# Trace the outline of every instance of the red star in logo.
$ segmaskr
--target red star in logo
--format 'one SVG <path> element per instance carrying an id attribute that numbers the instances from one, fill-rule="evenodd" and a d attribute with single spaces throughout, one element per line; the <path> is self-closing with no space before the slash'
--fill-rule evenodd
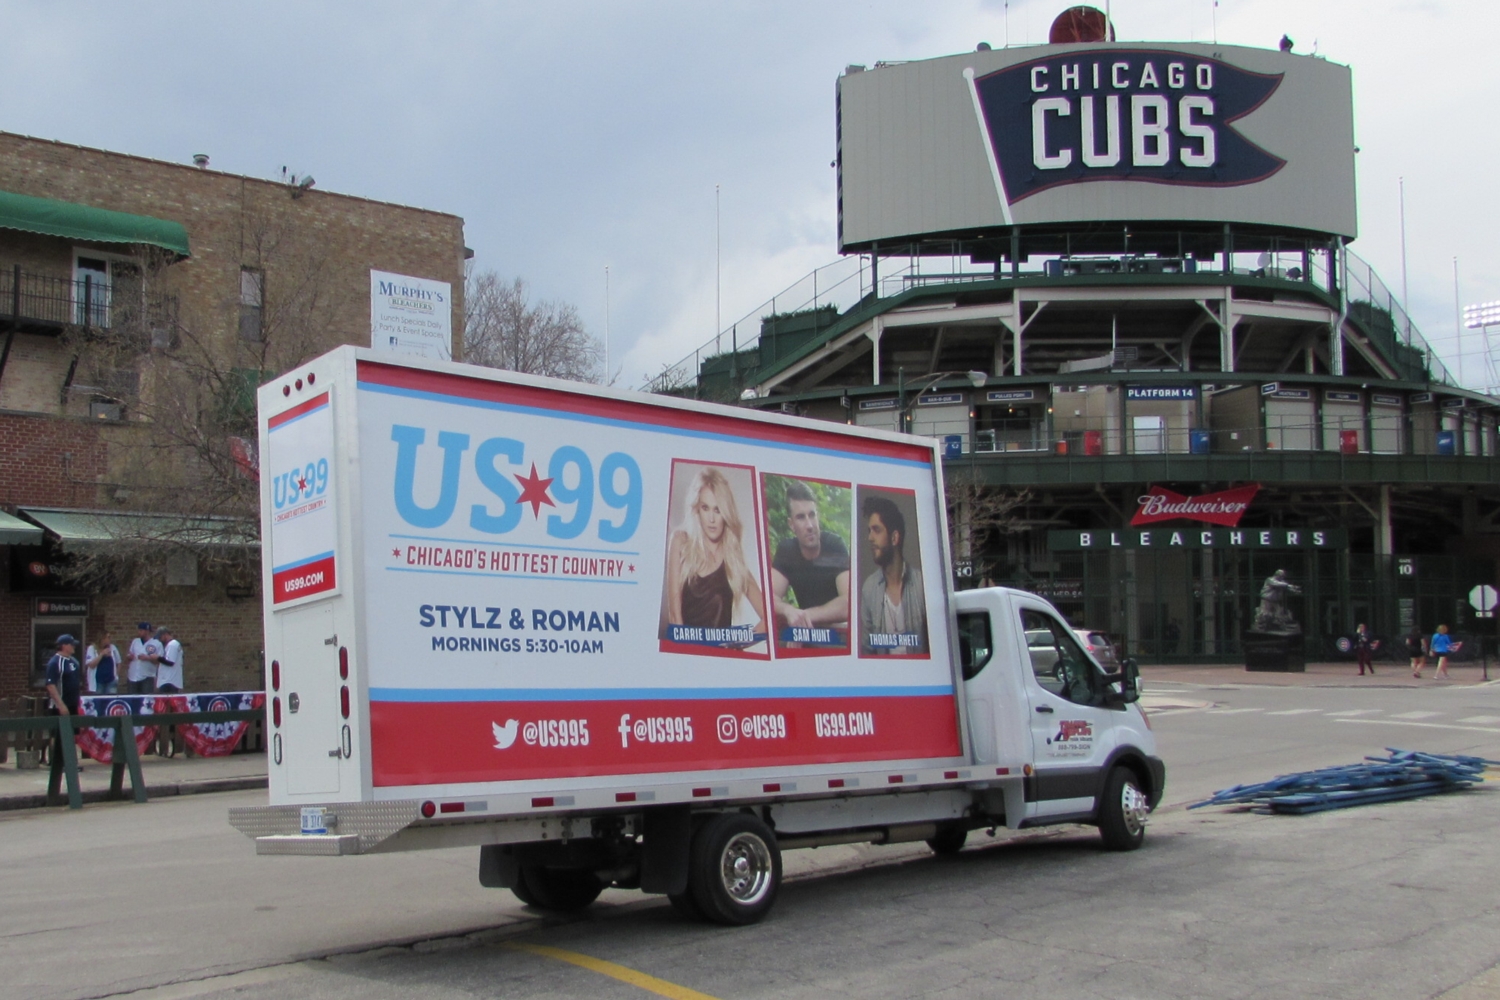
<path id="1" fill-rule="evenodd" d="M 400 552 L 399 548 L 393 548 L 392 553 L 393 557 L 399 557 L 401 553 Z"/>
<path id="2" fill-rule="evenodd" d="M 307 480 L 303 477 L 299 477 L 297 481 L 298 483 L 299 492 L 306 492 L 308 487 Z"/>
<path id="3" fill-rule="evenodd" d="M 543 479 L 538 476 L 536 466 L 533 461 L 529 477 L 516 476 L 517 481 L 523 489 L 517 503 L 522 504 L 530 503 L 533 507 L 533 517 L 538 518 L 541 505 L 556 506 L 553 500 L 548 494 L 548 489 L 554 480 L 550 478 Z"/>

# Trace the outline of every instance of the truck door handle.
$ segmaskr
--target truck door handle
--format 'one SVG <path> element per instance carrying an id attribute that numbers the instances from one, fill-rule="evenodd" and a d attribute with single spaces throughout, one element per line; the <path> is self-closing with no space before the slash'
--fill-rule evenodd
<path id="1" fill-rule="evenodd" d="M 1038 705 L 1035 710 L 1039 713 L 1051 714 L 1054 713 L 1054 708 L 1049 705 Z"/>

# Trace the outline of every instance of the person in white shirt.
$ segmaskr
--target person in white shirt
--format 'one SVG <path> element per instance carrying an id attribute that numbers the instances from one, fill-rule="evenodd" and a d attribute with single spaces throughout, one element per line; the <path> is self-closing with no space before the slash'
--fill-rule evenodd
<path id="1" fill-rule="evenodd" d="M 184 688 L 183 653 L 182 646 L 170 629 L 165 627 L 158 631 L 157 641 L 163 643 L 163 649 L 157 665 L 156 687 L 157 693 L 180 693 Z"/>
<path id="2" fill-rule="evenodd" d="M 85 657 L 84 666 L 87 673 L 88 689 L 89 693 L 106 694 L 116 694 L 118 689 L 119 674 L 122 662 L 119 650 L 112 642 L 111 634 L 107 629 L 100 633 L 96 642 L 88 647 Z"/>
<path id="3" fill-rule="evenodd" d="M 181 693 L 184 683 L 182 646 L 170 628 L 164 627 L 158 630 L 155 642 L 160 652 L 157 666 L 156 691 L 159 696 Z M 175 726 L 166 726 L 160 730 L 158 753 L 169 758 L 175 756 L 182 743 L 182 738 Z M 158 710 L 182 710 L 180 706 L 169 709 L 163 709 L 161 699 L 157 699 Z"/>
<path id="4" fill-rule="evenodd" d="M 152 625 L 148 622 L 139 622 L 138 627 L 138 637 L 131 641 L 127 658 L 128 662 L 126 676 L 128 694 L 153 694 L 156 689 L 157 662 L 161 652 L 161 647 L 152 636 Z"/>

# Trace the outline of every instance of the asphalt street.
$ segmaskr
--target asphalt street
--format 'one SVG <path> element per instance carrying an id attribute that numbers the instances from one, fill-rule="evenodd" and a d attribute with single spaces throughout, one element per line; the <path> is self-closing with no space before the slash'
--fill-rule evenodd
<path id="1" fill-rule="evenodd" d="M 544 919 L 501 891 L 478 887 L 474 849 L 338 859 L 263 858 L 223 820 L 229 806 L 263 801 L 263 793 L 243 792 L 0 816 L 0 996 L 173 998 L 618 997 L 1097 997 L 1500 998 L 1500 865 L 1500 788 L 1296 818 L 1183 807 L 1218 788 L 1288 771 L 1353 761 L 1388 746 L 1500 757 L 1500 687 L 1269 686 L 1235 684 L 1227 671 L 1225 684 L 1149 683 L 1153 722 L 1169 767 L 1169 789 L 1142 851 L 1121 855 L 1100 851 L 1096 832 L 1079 826 L 991 838 L 977 832 L 958 858 L 936 859 L 923 846 L 836 848 L 788 853 L 789 880 L 773 915 L 760 926 L 732 930 L 682 922 L 661 898 L 611 891 L 581 920 Z"/>

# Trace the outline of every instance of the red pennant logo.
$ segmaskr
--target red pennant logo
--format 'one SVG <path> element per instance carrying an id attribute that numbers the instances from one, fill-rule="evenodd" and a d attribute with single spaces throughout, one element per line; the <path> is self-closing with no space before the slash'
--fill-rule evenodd
<path id="1" fill-rule="evenodd" d="M 1189 519 L 1229 527 L 1236 527 L 1261 486 L 1257 483 L 1220 492 L 1198 496 L 1186 496 L 1154 485 L 1148 488 L 1148 493 L 1138 499 L 1140 506 L 1130 523 L 1133 527 L 1174 519 Z"/>

